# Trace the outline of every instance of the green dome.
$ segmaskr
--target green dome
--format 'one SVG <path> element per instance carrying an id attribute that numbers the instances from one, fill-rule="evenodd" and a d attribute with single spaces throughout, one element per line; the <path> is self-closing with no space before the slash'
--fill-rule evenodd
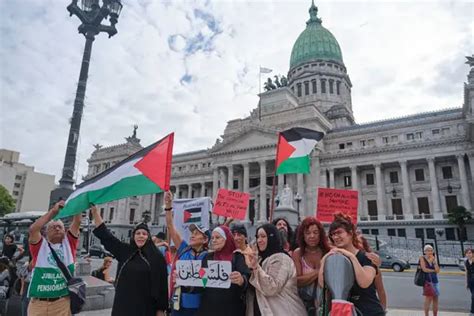
<path id="1" fill-rule="evenodd" d="M 290 62 L 290 69 L 302 63 L 314 60 L 330 60 L 343 63 L 341 50 L 339 45 L 332 33 L 321 25 L 322 20 L 317 17 L 318 8 L 313 3 L 309 10 L 310 16 L 310 20 L 307 21 L 307 28 L 300 34 L 293 47 Z"/>

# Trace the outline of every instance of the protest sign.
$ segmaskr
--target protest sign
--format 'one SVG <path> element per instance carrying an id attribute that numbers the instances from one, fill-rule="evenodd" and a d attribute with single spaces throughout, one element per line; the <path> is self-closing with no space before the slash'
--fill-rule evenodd
<path id="1" fill-rule="evenodd" d="M 230 276 L 232 269 L 230 261 L 219 261 L 211 260 L 207 261 L 207 267 L 202 267 L 202 261 L 198 260 L 178 260 L 176 263 L 176 269 L 177 275 L 176 284 L 180 286 L 208 287 L 211 288 L 230 288 L 231 285 Z"/>
<path id="2" fill-rule="evenodd" d="M 241 192 L 228 190 L 224 189 L 219 189 L 215 203 L 213 211 L 214 214 L 226 217 L 237 219 L 244 220 L 249 202 L 250 196 L 248 193 Z"/>
<path id="3" fill-rule="evenodd" d="M 211 199 L 208 197 L 200 197 L 202 198 L 188 199 L 179 199 L 173 200 L 173 222 L 176 229 L 186 242 L 189 242 L 190 232 L 188 227 L 192 224 L 201 225 L 209 230 L 209 213 L 211 209 Z M 180 245 L 175 245 L 178 247 Z"/>
<path id="4" fill-rule="evenodd" d="M 351 190 L 343 190 L 324 188 L 318 188 L 318 200 L 317 204 L 316 217 L 319 221 L 328 223 L 333 221 L 333 215 L 339 212 L 350 215 L 352 217 L 353 223 L 357 223 L 358 196 L 358 192 Z"/>

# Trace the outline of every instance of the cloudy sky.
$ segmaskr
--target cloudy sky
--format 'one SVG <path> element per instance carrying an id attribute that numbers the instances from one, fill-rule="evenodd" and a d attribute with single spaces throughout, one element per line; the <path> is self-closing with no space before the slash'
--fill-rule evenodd
<path id="1" fill-rule="evenodd" d="M 93 144 L 111 145 L 120 143 L 131 134 L 133 124 L 139 124 L 138 135 L 145 146 L 172 131 L 176 132 L 175 153 L 207 148 L 221 135 L 228 120 L 247 116 L 258 103 L 258 65 L 274 69 L 276 74 L 287 74 L 292 45 L 305 26 L 311 0 L 257 1 L 123 0 L 123 8 L 118 24 L 118 34 L 110 39 L 104 34 L 97 36 L 93 47 L 78 156 L 78 175 L 84 175 Z M 422 112 L 462 106 L 463 86 L 468 70 L 464 57 L 474 52 L 474 1 L 360 1 L 316 0 L 324 26 L 334 34 L 342 49 L 344 61 L 353 84 L 352 97 L 356 120 L 360 123 Z M 47 0 L 0 0 L 0 147 L 21 152 L 21 160 L 42 172 L 59 175 L 62 167 L 74 97 L 85 39 L 77 33 L 78 19 L 67 14 L 66 7 L 69 1 Z"/>

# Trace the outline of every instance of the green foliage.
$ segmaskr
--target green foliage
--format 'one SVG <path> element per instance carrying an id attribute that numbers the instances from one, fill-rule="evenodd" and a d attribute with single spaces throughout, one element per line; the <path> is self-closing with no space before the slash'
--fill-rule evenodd
<path id="1" fill-rule="evenodd" d="M 0 216 L 4 216 L 4 215 L 14 211 L 15 207 L 15 203 L 14 200 L 8 192 L 6 188 L 1 185 L 0 186 Z"/>
<path id="2" fill-rule="evenodd" d="M 472 214 L 463 206 L 457 206 L 449 211 L 448 215 L 448 219 L 449 223 L 453 224 L 458 226 L 461 233 L 460 239 L 465 241 L 464 230 L 465 226 L 472 221 Z"/>

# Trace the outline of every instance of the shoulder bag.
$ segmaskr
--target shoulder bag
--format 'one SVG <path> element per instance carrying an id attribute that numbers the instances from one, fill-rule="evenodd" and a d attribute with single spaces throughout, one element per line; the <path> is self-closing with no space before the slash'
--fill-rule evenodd
<path id="1" fill-rule="evenodd" d="M 419 260 L 417 269 L 415 275 L 414 280 L 414 284 L 417 286 L 423 287 L 425 283 L 426 277 L 426 273 L 421 269 L 421 265 L 420 260 Z"/>

